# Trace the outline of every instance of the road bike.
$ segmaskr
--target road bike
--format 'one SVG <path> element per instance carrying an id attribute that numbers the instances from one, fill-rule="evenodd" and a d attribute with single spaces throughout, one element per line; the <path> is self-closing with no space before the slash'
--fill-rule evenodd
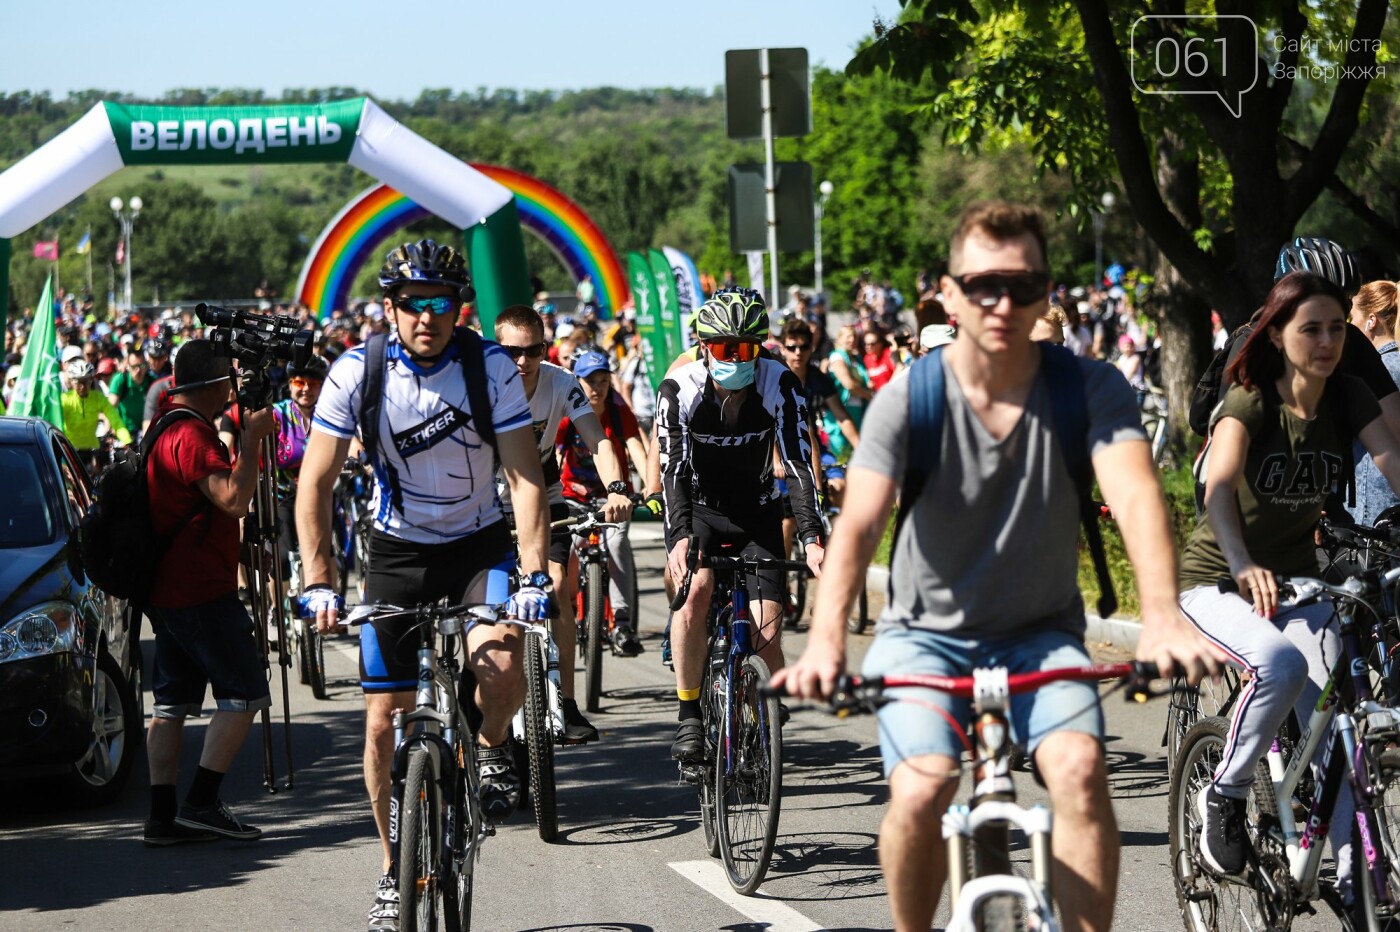
<path id="1" fill-rule="evenodd" d="M 1400 578 L 1400 569 L 1353 574 L 1339 585 L 1304 577 L 1279 578 L 1281 607 L 1288 608 L 1329 599 L 1334 603 L 1342 648 L 1313 712 L 1294 741 L 1276 740 L 1258 766 L 1246 809 L 1246 867 L 1240 876 L 1220 876 L 1199 855 L 1201 820 L 1198 797 L 1210 786 L 1224 753 L 1231 722 L 1221 716 L 1202 719 L 1185 735 L 1173 770 L 1169 794 L 1169 837 L 1174 879 L 1186 929 L 1287 929 L 1298 912 L 1313 912 L 1312 903 L 1320 900 L 1332 908 L 1343 928 L 1378 932 L 1400 930 L 1400 710 L 1375 698 L 1372 652 L 1363 642 L 1368 620 L 1380 617 L 1379 596 Z M 1323 842 L 1340 793 L 1349 789 L 1356 808 L 1352 830 L 1354 906 L 1348 910 L 1334 884 L 1320 879 Z M 1295 809 L 1300 787 L 1311 775 L 1314 786 L 1304 805 Z M 1319 747 L 1326 747 L 1315 774 L 1313 760 Z M 1221 591 L 1235 591 L 1234 580 L 1221 580 Z"/>
<path id="2" fill-rule="evenodd" d="M 976 669 L 972 676 L 953 677 L 924 674 L 905 674 L 876 677 L 842 676 L 826 709 L 838 715 L 856 711 L 872 712 L 888 701 L 907 701 L 887 695 L 887 690 L 907 688 L 929 689 L 973 700 L 973 740 L 961 735 L 973 759 L 975 780 L 970 805 L 951 805 L 942 818 L 942 833 L 947 845 L 951 916 L 945 932 L 1007 932 L 1024 930 L 1059 931 L 1054 911 L 1052 812 L 1046 805 L 1019 806 L 1011 773 L 1012 740 L 1009 719 L 1011 696 L 1065 680 L 1093 681 L 1117 679 L 1128 701 L 1145 701 L 1160 694 L 1149 685 L 1158 673 L 1154 665 L 1136 662 L 1091 665 L 1013 674 L 1003 667 Z M 1026 835 L 1031 853 L 1031 877 L 1012 872 L 1010 828 L 1015 827 Z"/>
<path id="3" fill-rule="evenodd" d="M 706 556 L 702 564 L 714 572 L 714 589 L 707 615 L 708 651 L 700 698 L 705 760 L 699 764 L 681 763 L 682 780 L 697 787 L 706 844 L 711 856 L 721 856 L 730 885 L 741 894 L 750 895 L 759 887 L 770 864 L 778 826 L 782 791 L 782 735 L 778 700 L 759 693 L 771 673 L 757 651 L 755 620 L 751 617 L 747 583 L 761 570 L 791 571 L 807 565 L 780 560 L 721 555 Z M 688 598 L 693 574 L 700 565 L 697 541 L 691 538 L 689 569 L 670 607 L 678 612 Z"/>
<path id="4" fill-rule="evenodd" d="M 390 804 L 390 839 L 400 902 L 400 932 L 431 932 L 441 925 L 448 932 L 464 932 L 470 928 L 475 869 L 485 839 L 496 831 L 480 809 L 477 745 L 466 711 L 459 703 L 461 669 L 458 657 L 471 623 L 515 625 L 525 630 L 527 641 L 537 626 L 504 616 L 505 605 L 450 605 L 440 602 L 408 608 L 385 604 L 356 606 L 344 619 L 345 625 L 360 625 L 373 618 L 410 618 L 419 637 L 415 708 L 393 712 L 394 751 L 391 769 L 393 788 Z"/>

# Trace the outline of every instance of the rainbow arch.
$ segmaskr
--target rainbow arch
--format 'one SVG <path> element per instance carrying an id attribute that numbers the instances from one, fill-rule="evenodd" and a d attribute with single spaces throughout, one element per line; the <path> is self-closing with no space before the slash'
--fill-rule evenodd
<path id="1" fill-rule="evenodd" d="M 347 307 L 352 282 L 366 262 L 381 258 L 370 253 L 385 236 L 433 214 L 386 184 L 378 184 L 355 198 L 331 220 L 313 246 L 297 284 L 298 299 L 320 317 L 328 316 L 333 309 Z M 556 189 L 537 178 L 510 168 L 472 163 L 472 167 L 514 192 L 522 227 L 537 235 L 566 267 L 577 284 L 588 273 L 595 284 L 605 315 L 626 305 L 629 294 L 626 275 L 620 261 L 601 231 L 578 205 Z"/>

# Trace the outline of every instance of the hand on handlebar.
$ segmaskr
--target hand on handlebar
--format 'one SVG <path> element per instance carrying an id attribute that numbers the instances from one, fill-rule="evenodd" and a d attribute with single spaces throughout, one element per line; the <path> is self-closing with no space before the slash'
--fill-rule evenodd
<path id="1" fill-rule="evenodd" d="M 770 680 L 770 686 L 775 689 L 785 690 L 787 694 L 796 698 L 814 701 L 830 701 L 836 690 L 838 681 L 845 671 L 846 661 L 844 649 L 834 646 L 811 643 L 796 662 L 774 673 Z"/>
<path id="2" fill-rule="evenodd" d="M 689 574 L 689 562 L 691 542 L 690 538 L 682 538 L 671 550 L 667 559 L 667 569 L 673 582 L 678 586 L 684 582 Z"/>
<path id="3" fill-rule="evenodd" d="M 510 617 L 531 622 L 543 621 L 551 615 L 551 596 L 544 590 L 536 587 L 526 586 L 518 589 L 508 598 L 506 614 Z"/>
<path id="4" fill-rule="evenodd" d="M 605 522 L 611 523 L 619 523 L 627 521 L 631 515 L 633 505 L 630 495 L 610 493 L 602 509 Z"/>
<path id="5" fill-rule="evenodd" d="M 805 546 L 805 560 L 814 578 L 820 578 L 822 574 L 821 569 L 824 559 L 824 547 L 819 543 L 812 543 Z"/>
<path id="6" fill-rule="evenodd" d="M 1265 618 L 1273 618 L 1277 613 L 1279 598 L 1277 583 L 1273 573 L 1251 562 L 1236 570 L 1232 574 L 1237 584 L 1240 595 L 1253 603 L 1256 613 Z"/>
<path id="7" fill-rule="evenodd" d="M 328 584 L 315 584 L 305 588 L 298 598 L 298 605 L 301 617 L 309 620 L 314 619 L 318 633 L 327 634 L 338 629 L 343 631 L 343 624 L 338 617 L 345 607 L 343 600 Z"/>
<path id="8" fill-rule="evenodd" d="M 1174 671 L 1179 672 L 1194 686 L 1207 676 L 1218 677 L 1225 659 L 1224 654 L 1202 636 L 1176 605 L 1167 610 L 1156 612 L 1144 611 L 1142 629 L 1135 656 L 1138 661 L 1155 665 L 1163 676 L 1171 676 Z"/>
<path id="9" fill-rule="evenodd" d="M 662 517 L 664 512 L 664 502 L 662 496 L 658 493 L 652 493 L 645 498 L 643 502 L 644 506 L 656 517 Z"/>

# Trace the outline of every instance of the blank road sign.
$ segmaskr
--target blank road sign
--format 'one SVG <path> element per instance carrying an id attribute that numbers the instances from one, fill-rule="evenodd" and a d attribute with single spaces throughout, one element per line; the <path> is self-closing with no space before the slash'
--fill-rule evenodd
<path id="1" fill-rule="evenodd" d="M 805 48 L 768 49 L 774 137 L 801 137 L 812 131 L 810 100 L 808 54 Z M 726 51 L 726 128 L 728 139 L 760 139 L 763 135 L 762 126 L 760 49 Z"/>
<path id="2" fill-rule="evenodd" d="M 776 162 L 775 167 L 777 234 L 778 252 L 797 253 L 813 248 L 813 231 L 812 170 L 810 164 L 803 162 Z M 735 252 L 766 251 L 768 247 L 765 196 L 764 167 L 762 163 L 731 165 L 728 175 L 728 197 L 731 249 Z"/>

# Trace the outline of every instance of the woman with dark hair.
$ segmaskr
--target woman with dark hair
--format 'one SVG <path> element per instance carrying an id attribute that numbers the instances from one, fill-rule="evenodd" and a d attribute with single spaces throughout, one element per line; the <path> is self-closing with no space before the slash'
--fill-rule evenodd
<path id="1" fill-rule="evenodd" d="M 1299 271 L 1284 276 L 1271 290 L 1257 324 L 1227 374 L 1231 386 L 1212 419 L 1204 511 L 1183 554 L 1181 569 L 1181 605 L 1194 624 L 1227 654 L 1231 663 L 1248 672 L 1222 759 L 1211 786 L 1199 797 L 1204 823 L 1200 846 L 1205 861 L 1224 874 L 1237 874 L 1243 867 L 1248 843 L 1243 824 L 1245 803 L 1258 764 L 1292 705 L 1306 721 L 1340 647 L 1327 602 L 1281 611 L 1275 575 L 1316 576 L 1320 573 L 1313 535 L 1327 497 L 1349 464 L 1352 440 L 1359 437 L 1392 487 L 1400 489 L 1400 446 L 1385 426 L 1376 399 L 1359 379 L 1335 373 L 1344 348 L 1347 301 L 1340 288 L 1323 278 Z M 1350 888 L 1350 798 L 1343 793 L 1333 817 L 1330 837 L 1338 869 L 1338 888 L 1345 894 Z M 1220 593 L 1216 582 L 1223 577 L 1235 579 L 1240 594 Z"/>

